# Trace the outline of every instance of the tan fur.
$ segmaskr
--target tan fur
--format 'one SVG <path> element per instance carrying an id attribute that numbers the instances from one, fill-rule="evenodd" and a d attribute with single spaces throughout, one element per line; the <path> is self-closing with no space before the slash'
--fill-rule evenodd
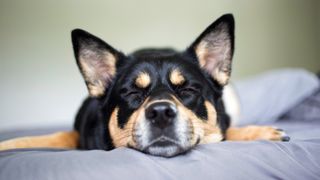
<path id="1" fill-rule="evenodd" d="M 208 117 L 207 121 L 203 122 L 202 121 L 202 125 L 204 130 L 204 137 L 202 141 L 200 143 L 204 144 L 214 142 L 218 142 L 222 140 L 223 138 L 219 125 L 217 123 L 217 115 L 216 111 L 214 107 L 209 101 L 205 101 L 205 105 L 207 110 L 208 116 Z"/>
<path id="2" fill-rule="evenodd" d="M 119 108 L 117 107 L 113 112 L 110 119 L 109 126 L 109 130 L 113 143 L 115 147 L 123 147 L 128 145 L 129 143 L 134 141 L 133 138 L 133 131 L 132 131 L 135 124 L 137 113 L 138 112 L 133 113 L 131 117 L 123 129 L 120 128 L 118 122 L 118 116 Z"/>
<path id="3" fill-rule="evenodd" d="M 23 137 L 0 142 L 0 150 L 4 150 L 20 148 L 64 148 L 73 149 L 77 147 L 78 143 L 79 134 L 75 131 L 70 131 L 72 132 L 58 132 L 53 134 L 38 136 Z"/>
<path id="4" fill-rule="evenodd" d="M 170 77 L 169 78 L 172 84 L 175 85 L 182 85 L 185 81 L 185 79 L 181 72 L 177 67 L 176 69 L 175 69 L 170 73 Z"/>
<path id="5" fill-rule="evenodd" d="M 282 136 L 281 132 L 277 130 L 273 127 L 267 126 L 248 126 L 244 127 L 238 128 L 234 127 L 231 127 L 227 130 L 226 137 L 227 140 L 236 141 L 241 141 L 260 140 L 281 140 Z"/>
<path id="6" fill-rule="evenodd" d="M 151 82 L 151 79 L 149 74 L 145 72 L 141 72 L 137 77 L 135 81 L 135 83 L 138 87 L 143 88 L 144 88 L 148 87 Z"/>
<path id="7" fill-rule="evenodd" d="M 204 67 L 206 64 L 206 60 L 208 55 L 206 54 L 208 53 L 207 50 L 208 43 L 205 41 L 201 41 L 197 46 L 195 50 L 199 60 L 200 67 Z"/>
<path id="8" fill-rule="evenodd" d="M 199 137 L 200 139 L 200 143 L 203 144 L 222 141 L 223 137 L 220 128 L 217 123 L 217 118 L 216 111 L 213 106 L 209 101 L 205 101 L 205 106 L 207 110 L 208 114 L 208 119 L 204 120 L 198 117 L 194 112 L 187 108 L 177 99 L 173 96 L 172 96 L 176 104 L 182 118 L 188 119 L 188 123 L 192 130 L 192 134 L 193 134 L 191 141 L 192 144 L 195 144 Z"/>
<path id="9" fill-rule="evenodd" d="M 142 113 L 145 109 L 145 104 L 148 100 L 148 98 L 147 98 L 141 107 L 132 114 L 129 119 L 125 126 L 122 128 L 119 127 L 118 120 L 118 115 L 119 109 L 118 107 L 113 111 L 110 119 L 109 120 L 109 124 L 108 126 L 111 138 L 115 147 L 125 147 L 129 145 L 132 147 L 136 147 L 136 142 L 134 138 L 134 132 L 135 126 L 138 121 L 142 119 L 143 113 Z"/>

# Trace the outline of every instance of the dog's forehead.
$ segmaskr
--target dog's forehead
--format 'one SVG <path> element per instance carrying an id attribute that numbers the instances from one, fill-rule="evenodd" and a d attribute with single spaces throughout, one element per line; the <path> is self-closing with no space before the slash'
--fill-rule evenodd
<path id="1" fill-rule="evenodd" d="M 154 49 L 150 50 L 148 49 L 146 50 L 141 50 L 133 53 L 128 56 L 127 62 L 121 69 L 118 74 L 116 86 L 118 90 L 124 87 L 128 88 L 137 87 L 141 89 L 148 89 L 148 91 L 161 88 L 165 90 L 165 89 L 188 84 L 188 85 L 195 84 L 203 84 L 206 80 L 199 66 L 195 63 L 190 58 L 182 53 L 172 50 L 164 49 Z"/>
<path id="2" fill-rule="evenodd" d="M 178 55 L 180 53 L 172 49 L 164 48 L 160 49 L 160 48 L 157 49 L 151 48 L 147 49 L 141 49 L 136 51 L 129 55 L 131 56 L 138 59 L 151 59 L 158 58 L 173 57 Z"/>
<path id="3" fill-rule="evenodd" d="M 148 49 L 142 50 L 136 52 L 131 55 L 131 62 L 126 69 L 126 73 L 129 77 L 138 78 L 137 82 L 143 82 L 140 80 L 144 80 L 148 81 L 153 78 L 158 77 L 166 76 L 169 74 L 174 73 L 175 76 L 180 76 L 182 73 L 184 68 L 182 65 L 184 60 L 178 52 L 172 50 L 164 49 L 166 50 L 160 49 Z"/>

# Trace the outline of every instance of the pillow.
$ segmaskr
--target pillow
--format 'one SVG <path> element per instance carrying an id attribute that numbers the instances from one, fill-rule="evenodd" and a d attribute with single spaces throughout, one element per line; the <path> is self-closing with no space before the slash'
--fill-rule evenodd
<path id="1" fill-rule="evenodd" d="M 279 119 L 281 115 L 282 115 L 314 92 L 320 87 L 320 83 L 318 77 L 314 74 L 302 69 L 281 69 L 267 72 L 263 74 L 245 80 L 234 82 L 234 88 L 239 96 L 241 113 L 238 121 L 233 124 L 237 125 L 258 124 L 266 124 L 271 123 Z"/>

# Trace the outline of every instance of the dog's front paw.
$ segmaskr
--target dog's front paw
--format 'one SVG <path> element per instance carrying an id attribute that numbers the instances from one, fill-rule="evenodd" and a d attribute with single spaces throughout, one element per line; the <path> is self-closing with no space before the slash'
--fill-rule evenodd
<path id="1" fill-rule="evenodd" d="M 227 140 L 263 140 L 282 141 L 289 141 L 290 137 L 281 129 L 275 127 L 269 126 L 245 126 L 247 127 L 235 128 L 230 128 L 227 132 Z"/>
<path id="2" fill-rule="evenodd" d="M 280 138 L 278 138 L 282 141 L 290 141 L 290 137 L 286 134 L 284 130 L 279 128 L 276 128 L 276 133 L 279 134 L 280 134 Z"/>
<path id="3" fill-rule="evenodd" d="M 252 134 L 252 138 L 255 140 L 265 140 L 282 141 L 289 141 L 290 139 L 290 138 L 284 131 L 284 130 L 274 127 L 270 126 L 248 126 L 249 130 Z"/>

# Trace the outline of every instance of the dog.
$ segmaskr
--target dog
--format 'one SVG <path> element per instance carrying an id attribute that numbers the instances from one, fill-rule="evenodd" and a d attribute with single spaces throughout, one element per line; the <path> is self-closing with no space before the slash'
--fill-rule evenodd
<path id="1" fill-rule="evenodd" d="M 215 143 L 226 140 L 265 140 L 288 141 L 289 137 L 280 129 L 274 127 L 262 126 L 231 127 L 230 115 L 226 112 L 231 112 L 225 104 L 229 103 L 224 101 L 233 96 L 224 93 L 230 78 L 234 49 L 235 27 L 233 14 L 227 14 L 222 16 L 205 29 L 195 41 L 185 50 L 180 52 L 166 48 L 160 49 L 152 48 L 139 50 L 127 55 L 117 50 L 99 38 L 83 30 L 78 29 L 72 30 L 72 40 L 76 62 L 87 86 L 89 92 L 89 96 L 82 105 L 76 117 L 74 132 L 59 132 L 54 134 L 41 136 L 18 138 L 0 143 L 0 149 L 42 147 L 93 149 L 110 150 L 120 147 L 129 147 L 148 154 L 166 157 L 172 157 L 186 152 L 199 144 Z"/>

